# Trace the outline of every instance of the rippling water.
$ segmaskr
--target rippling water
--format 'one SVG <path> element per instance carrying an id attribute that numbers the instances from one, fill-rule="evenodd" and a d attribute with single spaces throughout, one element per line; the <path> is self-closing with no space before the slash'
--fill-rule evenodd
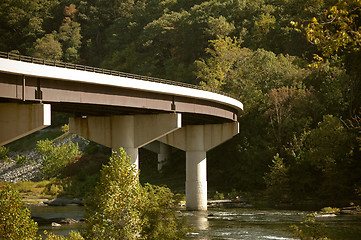
<path id="1" fill-rule="evenodd" d="M 237 239 L 254 240 L 258 239 L 285 240 L 289 240 L 293 239 L 293 231 L 289 225 L 299 224 L 302 220 L 309 212 L 286 210 L 263 210 L 243 208 L 219 208 L 217 209 L 211 209 L 206 212 L 195 212 L 183 211 L 183 217 L 187 219 L 187 224 L 194 229 L 187 234 L 187 239 L 197 239 L 201 240 L 220 239 Z M 361 216 L 347 216 L 342 215 L 333 217 L 318 217 L 316 220 L 325 224 L 330 238 L 334 240 L 357 240 L 361 239 Z M 83 217 L 83 208 L 76 206 L 68 206 L 64 207 L 31 207 L 32 215 L 48 218 L 66 217 L 70 218 L 79 219 Z M 62 227 L 40 226 L 40 231 L 47 230 L 59 235 L 67 235 L 71 229 L 76 230 L 84 225 L 82 224 L 74 225 L 62 225 Z"/>
<path id="2" fill-rule="evenodd" d="M 298 225 L 309 212 L 305 212 L 284 210 L 261 210 L 253 209 L 234 208 L 230 209 L 212 209 L 206 212 L 185 212 L 184 214 L 189 223 L 195 230 L 189 233 L 187 239 L 243 239 L 247 240 L 260 239 L 269 239 L 288 240 L 293 239 L 293 230 L 289 227 L 292 225 Z M 331 239 L 354 240 L 361 239 L 361 216 L 347 216 L 325 217 L 315 218 L 320 222 L 325 223 L 328 234 Z"/>

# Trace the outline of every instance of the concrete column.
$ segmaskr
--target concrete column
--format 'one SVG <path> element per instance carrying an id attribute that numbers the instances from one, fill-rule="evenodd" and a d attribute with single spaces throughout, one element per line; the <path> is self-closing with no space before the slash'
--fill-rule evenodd
<path id="1" fill-rule="evenodd" d="M 158 162 L 158 171 L 161 172 L 162 170 L 162 168 L 166 162 L 167 159 L 169 159 L 171 152 L 171 147 L 163 143 L 158 141 L 154 141 L 142 147 L 148 150 L 157 154 Z"/>
<path id="2" fill-rule="evenodd" d="M 0 146 L 1 146 L 37 131 L 50 125 L 51 125 L 51 108 L 50 104 L 29 104 L 7 103 L 0 103 Z"/>
<path id="3" fill-rule="evenodd" d="M 159 147 L 158 160 L 158 164 L 157 168 L 159 172 L 161 172 L 163 167 L 166 163 L 167 159 L 169 159 L 171 150 L 169 146 L 163 143 L 159 142 Z"/>
<path id="4" fill-rule="evenodd" d="M 187 151 L 186 154 L 186 189 L 185 187 L 186 193 L 186 203 L 187 209 L 194 210 L 207 210 L 207 183 L 206 168 L 207 170 L 206 161 L 206 151 Z"/>
<path id="5" fill-rule="evenodd" d="M 186 208 L 189 210 L 207 210 L 207 193 L 206 152 L 231 138 L 239 132 L 238 122 L 232 122 L 232 123 L 201 125 L 189 125 L 171 133 L 166 136 L 159 139 L 158 140 L 164 143 L 182 150 L 186 151 Z"/>
<path id="6" fill-rule="evenodd" d="M 181 114 L 171 113 L 167 114 L 132 115 L 127 115 L 104 117 L 100 117 L 90 116 L 86 118 L 70 118 L 70 132 L 77 134 L 83 137 L 116 150 L 123 146 L 127 154 L 131 155 L 131 160 L 137 167 L 139 166 L 138 149 L 157 139 L 170 133 L 180 128 L 181 126 Z"/>

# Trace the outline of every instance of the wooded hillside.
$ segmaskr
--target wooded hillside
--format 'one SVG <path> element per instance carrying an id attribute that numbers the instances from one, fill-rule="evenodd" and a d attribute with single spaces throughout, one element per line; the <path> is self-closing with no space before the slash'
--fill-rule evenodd
<path id="1" fill-rule="evenodd" d="M 361 193 L 361 0 L 355 0 L 175 0 L 87 0 L 2 0 L 0 4 L 0 51 L 11 52 L 38 57 L 100 67 L 207 86 L 231 93 L 241 100 L 245 107 L 243 115 L 240 119 L 240 135 L 208 154 L 208 182 L 213 188 L 229 190 L 256 191 L 266 189 L 270 195 L 278 199 L 323 198 L 334 200 L 343 198 L 356 199 Z"/>

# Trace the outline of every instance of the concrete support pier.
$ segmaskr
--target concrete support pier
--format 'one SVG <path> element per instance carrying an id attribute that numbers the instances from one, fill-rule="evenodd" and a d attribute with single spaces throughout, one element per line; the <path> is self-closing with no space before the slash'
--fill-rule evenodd
<path id="1" fill-rule="evenodd" d="M 70 118 L 70 132 L 74 133 L 93 141 L 116 150 L 123 146 L 127 154 L 131 156 L 131 161 L 139 168 L 138 149 L 157 139 L 170 133 L 180 128 L 181 126 L 181 114 L 172 113 L 166 114 L 133 115 L 108 116 L 104 117 L 91 116 L 84 118 Z"/>
<path id="2" fill-rule="evenodd" d="M 0 146 L 1 146 L 37 131 L 50 125 L 51 125 L 51 108 L 50 104 L 29 104 L 7 103 L 0 103 Z"/>
<path id="3" fill-rule="evenodd" d="M 159 172 L 161 172 L 164 165 L 169 158 L 171 153 L 171 147 L 163 143 L 158 141 L 155 141 L 148 144 L 143 147 L 144 148 L 148 150 L 157 154 L 158 156 L 158 164 L 157 168 Z"/>
<path id="4" fill-rule="evenodd" d="M 206 152 L 231 138 L 239 132 L 238 122 L 232 122 L 232 123 L 201 125 L 189 125 L 171 133 L 166 136 L 159 139 L 159 141 L 182 150 L 186 151 L 186 206 L 187 210 L 207 210 L 207 177 Z"/>

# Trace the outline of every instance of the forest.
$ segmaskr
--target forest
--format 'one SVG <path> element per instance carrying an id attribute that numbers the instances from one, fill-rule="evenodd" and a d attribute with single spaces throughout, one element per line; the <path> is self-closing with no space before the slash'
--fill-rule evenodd
<path id="1" fill-rule="evenodd" d="M 0 51 L 13 53 L 116 70 L 205 86 L 230 93 L 241 100 L 245 108 L 240 118 L 240 134 L 228 142 L 208 153 L 208 181 L 210 188 L 225 191 L 259 192 L 264 190 L 270 198 L 279 201 L 290 201 L 302 199 L 321 199 L 330 202 L 345 200 L 360 201 L 361 195 L 361 7 L 361 0 L 144 0 L 1 0 L 0 5 Z"/>

